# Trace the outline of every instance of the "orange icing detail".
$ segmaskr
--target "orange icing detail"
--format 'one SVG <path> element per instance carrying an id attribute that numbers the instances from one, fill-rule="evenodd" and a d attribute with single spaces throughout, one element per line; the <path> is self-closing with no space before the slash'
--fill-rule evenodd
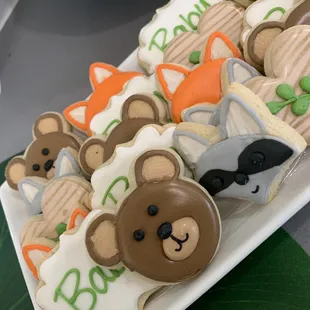
<path id="1" fill-rule="evenodd" d="M 28 253 L 33 250 L 38 250 L 43 252 L 48 253 L 53 249 L 47 246 L 36 244 L 38 245 L 27 245 L 22 248 L 22 253 L 26 263 L 28 267 L 36 279 L 40 279 L 38 277 L 38 272 L 36 267 L 30 258 Z"/>
<path id="2" fill-rule="evenodd" d="M 75 222 L 76 218 L 80 215 L 81 216 L 85 219 L 88 213 L 88 212 L 85 211 L 78 208 L 76 208 L 72 213 L 67 229 L 68 230 L 75 228 Z"/>
<path id="3" fill-rule="evenodd" d="M 96 68 L 101 68 L 111 72 L 111 75 L 113 75 L 117 73 L 122 73 L 117 68 L 111 65 L 103 63 L 98 63 L 98 62 L 90 65 L 89 71 L 90 81 L 94 89 L 95 88 L 101 83 L 97 80 L 96 76 L 95 71 Z"/>
<path id="4" fill-rule="evenodd" d="M 90 97 L 88 101 L 75 103 L 66 108 L 63 113 L 66 119 L 74 126 L 82 131 L 86 131 L 90 137 L 92 133 L 89 127 L 91 121 L 94 116 L 106 108 L 111 97 L 121 92 L 124 86 L 128 81 L 137 76 L 143 75 L 142 73 L 136 72 L 120 72 L 115 68 L 117 72 L 108 77 L 101 83 L 94 82 L 95 75 L 94 74 L 94 70 L 91 70 L 91 76 L 90 78 L 94 87 L 94 90 Z M 76 108 L 85 105 L 86 105 L 85 120 L 85 125 L 72 118 L 70 112 Z"/>
<path id="5" fill-rule="evenodd" d="M 183 66 L 165 64 L 157 66 L 157 77 L 160 84 L 167 97 L 167 99 L 171 101 L 171 115 L 174 122 L 179 123 L 182 121 L 181 114 L 183 110 L 196 104 L 207 102 L 210 103 L 217 104 L 221 98 L 222 94 L 221 87 L 221 68 L 226 59 L 227 58 L 211 59 L 212 51 L 212 46 L 216 38 L 221 38 L 232 52 L 235 58 L 240 58 L 241 56 L 238 49 L 230 40 L 227 36 L 220 32 L 215 32 L 210 37 L 206 46 L 206 51 L 203 60 L 203 64 L 193 69 L 179 85 L 174 94 L 169 94 L 168 86 L 161 71 L 164 69 L 169 69 L 174 71 L 183 72 L 182 70 L 186 70 Z"/>

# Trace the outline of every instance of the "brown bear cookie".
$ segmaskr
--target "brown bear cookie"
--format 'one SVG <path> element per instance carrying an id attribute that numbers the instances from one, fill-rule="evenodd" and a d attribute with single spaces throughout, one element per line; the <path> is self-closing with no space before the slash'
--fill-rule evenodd
<path id="1" fill-rule="evenodd" d="M 123 105 L 122 110 L 122 121 L 116 126 L 108 137 L 101 135 L 94 136 L 87 139 L 81 147 L 79 154 L 79 159 L 80 165 L 84 172 L 89 176 L 91 176 L 95 169 L 108 160 L 112 156 L 117 145 L 129 142 L 134 138 L 136 134 L 143 126 L 153 124 L 161 125 L 168 121 L 168 113 L 162 101 L 155 96 L 148 94 L 135 94 L 128 98 Z M 165 111 L 162 117 L 163 111 Z"/>
<path id="2" fill-rule="evenodd" d="M 57 158 L 58 154 L 62 148 L 70 147 L 78 151 L 81 144 L 81 140 L 71 133 L 70 127 L 61 114 L 54 112 L 48 112 L 41 115 L 36 121 L 33 127 L 33 142 L 28 147 L 23 155 L 15 157 L 7 164 L 5 175 L 9 186 L 13 189 L 17 190 L 17 184 L 22 178 L 30 176 L 35 176 L 50 179 L 54 176 L 54 163 Z"/>
<path id="3" fill-rule="evenodd" d="M 167 149 L 150 150 L 140 155 L 133 165 L 133 173 L 136 186 L 119 205 L 117 214 L 104 213 L 91 223 L 86 234 L 86 244 L 89 254 L 96 263 L 105 266 L 113 266 L 121 262 L 130 270 L 137 272 L 150 279 L 161 282 L 170 283 L 182 282 L 196 276 L 206 268 L 213 258 L 218 248 L 221 232 L 220 218 L 215 203 L 206 191 L 196 183 L 184 177 L 184 166 L 182 160 L 174 151 Z M 108 235 L 109 239 L 103 238 Z"/>

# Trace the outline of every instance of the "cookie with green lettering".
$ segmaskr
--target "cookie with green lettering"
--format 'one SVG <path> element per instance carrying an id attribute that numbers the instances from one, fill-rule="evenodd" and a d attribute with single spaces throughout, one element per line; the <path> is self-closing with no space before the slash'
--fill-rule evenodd
<path id="1" fill-rule="evenodd" d="M 55 177 L 49 181 L 42 178 L 34 177 L 23 178 L 18 185 L 20 194 L 29 209 L 29 213 L 33 214 L 23 227 L 20 234 L 20 242 L 25 260 L 32 273 L 37 277 L 37 265 L 39 262 L 40 253 L 49 251 L 49 249 L 53 248 L 52 243 L 58 242 L 60 236 L 65 231 L 79 226 L 87 215 L 90 209 L 89 196 L 92 190 L 90 183 L 79 174 L 80 170 L 77 158 L 77 153 L 70 149 L 63 149 L 59 154 L 55 166 Z"/>
<path id="2" fill-rule="evenodd" d="M 154 73 L 156 65 L 163 63 L 164 57 L 164 52 L 167 46 L 172 39 L 181 33 L 188 32 L 195 32 L 201 15 L 213 5 L 223 1 L 224 0 L 171 0 L 167 5 L 157 10 L 151 22 L 142 28 L 139 37 L 140 46 L 138 52 L 138 59 L 140 64 L 149 74 Z"/>

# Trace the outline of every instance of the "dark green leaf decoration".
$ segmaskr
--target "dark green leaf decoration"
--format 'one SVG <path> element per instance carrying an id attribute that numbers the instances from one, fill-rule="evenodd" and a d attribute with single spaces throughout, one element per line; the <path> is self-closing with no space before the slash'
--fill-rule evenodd
<path id="1" fill-rule="evenodd" d="M 58 224 L 56 228 L 56 233 L 57 231 L 58 236 L 61 236 L 67 229 L 67 225 L 65 223 L 62 223 Z"/>
<path id="2" fill-rule="evenodd" d="M 296 97 L 296 95 L 293 88 L 290 85 L 286 84 L 281 84 L 277 87 L 276 91 L 277 95 L 283 99 L 285 100 L 289 100 Z"/>
<path id="3" fill-rule="evenodd" d="M 307 77 L 302 78 L 300 82 L 300 86 L 305 92 L 310 93 L 310 76 L 305 76 Z"/>
<path id="4" fill-rule="evenodd" d="M 309 108 L 309 99 L 301 97 L 300 96 L 292 105 L 292 110 L 293 114 L 297 116 L 301 116 L 307 113 L 307 112 Z"/>
<path id="5" fill-rule="evenodd" d="M 201 53 L 200 51 L 194 51 L 190 54 L 189 59 L 190 63 L 194 64 L 198 64 L 200 63 L 200 59 Z"/>

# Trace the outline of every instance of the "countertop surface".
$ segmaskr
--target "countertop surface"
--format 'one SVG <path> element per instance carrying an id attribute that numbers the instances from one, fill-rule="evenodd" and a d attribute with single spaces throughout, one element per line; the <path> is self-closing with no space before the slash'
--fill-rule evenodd
<path id="1" fill-rule="evenodd" d="M 95 0 L 68 0 L 64 1 L 52 0 L 39 1 L 33 0 L 20 1 L 0 34 L 0 78 L 2 86 L 2 93 L 0 97 L 0 162 L 24 149 L 31 140 L 31 128 L 36 117 L 46 111 L 62 111 L 67 105 L 87 97 L 91 90 L 88 77 L 88 67 L 92 62 L 99 61 L 110 63 L 116 66 L 138 45 L 138 33 L 142 26 L 150 20 L 156 8 L 165 4 L 165 0 L 150 1 L 140 0 L 103 0 L 99 1 Z M 308 205 L 287 223 L 284 227 L 310 255 L 310 206 Z"/>

